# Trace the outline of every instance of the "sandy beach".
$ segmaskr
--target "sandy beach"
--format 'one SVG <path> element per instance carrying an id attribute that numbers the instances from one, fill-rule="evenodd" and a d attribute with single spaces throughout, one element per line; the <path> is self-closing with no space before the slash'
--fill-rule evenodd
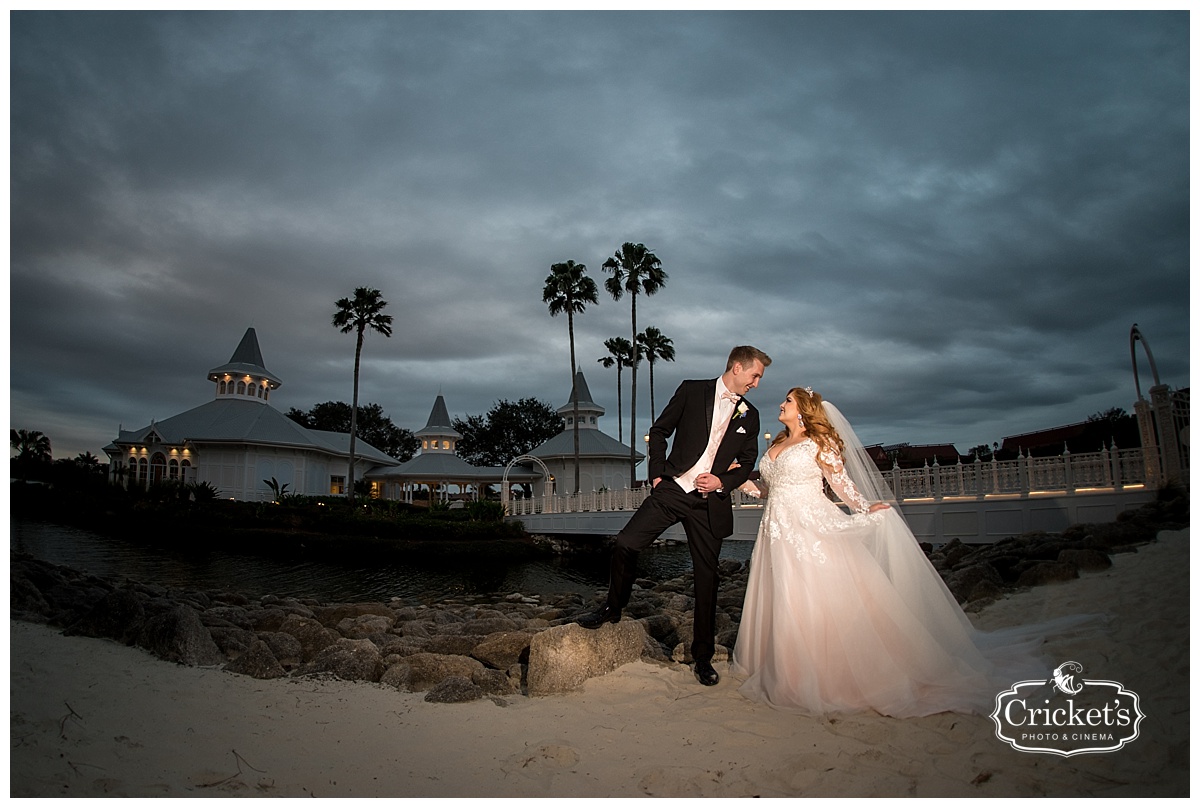
<path id="1" fill-rule="evenodd" d="M 1161 533 L 1158 541 L 1115 556 L 1112 569 L 1010 595 L 971 617 L 984 630 L 1068 614 L 1102 612 L 1110 617 L 1107 628 L 1048 643 L 1048 662 L 1079 661 L 1086 677 L 1119 681 L 1140 695 L 1144 714 L 1139 737 L 1117 752 L 1063 757 L 1017 751 L 998 739 L 989 717 L 946 714 L 904 721 L 868 715 L 816 720 L 779 712 L 741 698 L 726 662 L 716 665 L 723 678 L 717 687 L 702 688 L 687 669 L 637 662 L 590 681 L 578 693 L 540 698 L 517 696 L 459 704 L 426 704 L 423 693 L 407 693 L 373 684 L 305 679 L 262 680 L 161 661 L 138 649 L 105 640 L 67 636 L 41 625 L 10 621 L 10 796 L 17 797 L 105 796 L 274 797 L 503 797 L 1164 796 L 1189 795 L 1189 534 L 1184 530 Z"/>

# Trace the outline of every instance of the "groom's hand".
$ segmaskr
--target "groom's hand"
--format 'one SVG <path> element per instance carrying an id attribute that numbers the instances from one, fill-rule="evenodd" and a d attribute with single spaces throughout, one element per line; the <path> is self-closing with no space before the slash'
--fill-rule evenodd
<path id="1" fill-rule="evenodd" d="M 702 473 L 696 477 L 695 484 L 695 488 L 702 493 L 707 494 L 721 489 L 722 485 L 720 478 L 710 473 Z"/>

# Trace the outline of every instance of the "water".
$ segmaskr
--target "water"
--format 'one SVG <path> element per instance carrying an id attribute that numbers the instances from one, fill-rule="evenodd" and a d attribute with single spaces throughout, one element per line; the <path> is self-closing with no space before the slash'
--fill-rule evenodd
<path id="1" fill-rule="evenodd" d="M 389 601 L 394 598 L 417 605 L 457 596 L 519 593 L 540 595 L 578 593 L 589 599 L 607 586 L 608 570 L 607 553 L 518 561 L 483 558 L 477 563 L 463 562 L 463 553 L 442 562 L 413 562 L 357 563 L 352 560 L 336 563 L 325 560 L 288 560 L 259 555 L 210 550 L 195 546 L 147 545 L 61 525 L 12 520 L 10 549 L 109 580 L 127 579 L 176 588 L 314 598 L 323 602 Z M 692 569 L 686 545 L 674 544 L 645 551 L 639 559 L 640 570 L 658 581 L 676 577 Z M 754 542 L 730 541 L 725 543 L 720 557 L 747 561 Z"/>

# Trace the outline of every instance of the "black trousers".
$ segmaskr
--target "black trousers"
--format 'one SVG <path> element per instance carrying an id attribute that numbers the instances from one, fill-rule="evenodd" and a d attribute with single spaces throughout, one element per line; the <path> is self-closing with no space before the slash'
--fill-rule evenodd
<path id="1" fill-rule="evenodd" d="M 718 565 L 722 539 L 714 536 L 710 525 L 709 504 L 699 492 L 684 492 L 674 480 L 666 478 L 659 483 L 615 538 L 616 546 L 611 560 L 610 587 L 607 599 L 610 606 L 623 609 L 629 602 L 635 577 L 638 554 L 649 546 L 674 524 L 683 523 L 693 564 L 695 595 L 692 656 L 696 661 L 710 661 L 715 651 L 715 629 L 718 582 Z"/>

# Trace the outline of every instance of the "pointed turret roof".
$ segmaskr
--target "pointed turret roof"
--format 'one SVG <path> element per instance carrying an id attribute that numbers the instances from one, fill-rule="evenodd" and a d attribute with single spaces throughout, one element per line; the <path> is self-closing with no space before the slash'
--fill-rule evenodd
<path id="1" fill-rule="evenodd" d="M 415 433 L 418 437 L 431 435 L 461 438 L 461 434 L 454 430 L 443 395 L 439 394 L 435 401 L 426 425 L 423 429 Z"/>
<path id="2" fill-rule="evenodd" d="M 280 379 L 266 369 L 254 327 L 249 327 L 246 331 L 242 339 L 228 363 L 210 370 L 207 375 L 210 380 L 215 381 L 222 376 L 227 375 L 235 377 L 247 375 L 268 380 L 273 388 L 277 388 L 282 383 Z"/>
<path id="3" fill-rule="evenodd" d="M 579 401 L 579 405 L 581 409 L 585 408 L 599 410 L 602 414 L 604 409 L 594 402 L 582 371 L 577 371 L 575 385 Z M 572 408 L 571 397 L 571 392 L 569 389 L 565 397 L 567 402 L 564 408 L 569 411 Z"/>

